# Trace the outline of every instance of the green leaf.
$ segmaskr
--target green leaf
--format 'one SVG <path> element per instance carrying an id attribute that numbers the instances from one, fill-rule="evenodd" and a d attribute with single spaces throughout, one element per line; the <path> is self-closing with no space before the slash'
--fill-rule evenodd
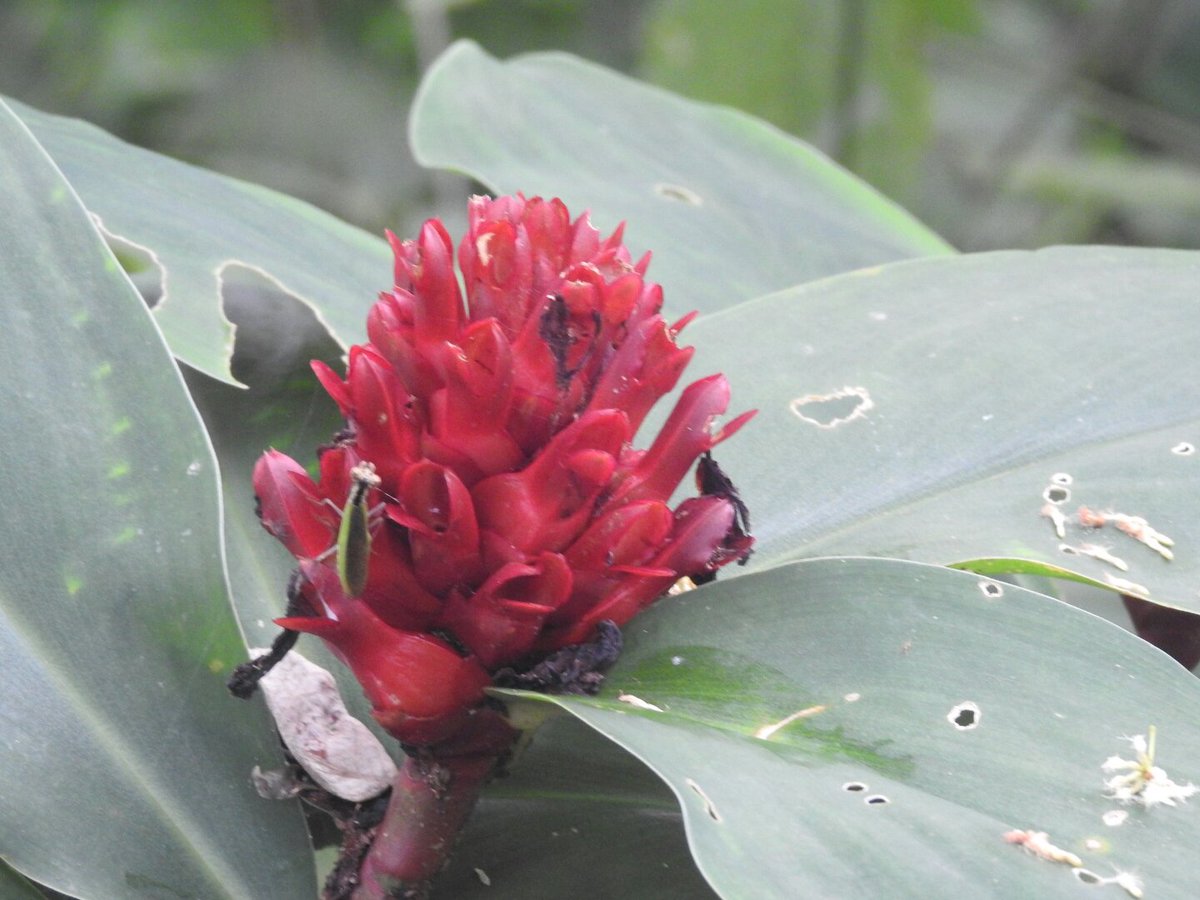
<path id="1" fill-rule="evenodd" d="M 1063 248 L 1031 253 L 997 253 L 908 262 L 825 280 L 703 318 L 684 334 L 698 349 L 690 371 L 698 375 L 723 370 L 733 383 L 733 411 L 758 407 L 760 416 L 716 454 L 748 502 L 759 544 L 754 566 L 821 555 L 874 555 L 1055 576 L 1064 568 L 1111 588 L 1119 578 L 1143 586 L 1152 601 L 1200 612 L 1200 504 L 1195 489 L 1200 460 L 1200 426 L 1194 386 L 1200 378 L 1191 325 L 1200 254 L 1165 250 Z M 1175 541 L 1173 561 L 1111 525 L 1084 529 L 1075 515 L 1080 505 L 1141 517 Z M 1128 570 L 1059 547 L 1102 546 L 1127 565 Z M 1050 496 L 1068 521 L 1060 539 L 1051 521 L 1040 514 Z M 1055 475 L 1071 480 L 1058 494 Z"/>
<path id="2" fill-rule="evenodd" d="M 656 900 L 699 900 L 715 896 L 694 865 L 684 836 L 679 808 L 668 788 L 639 761 L 572 717 L 561 715 L 537 731 L 531 748 L 522 753 L 510 776 L 497 780 L 486 792 L 434 892 L 434 897 L 471 898 L 552 897 L 652 897 Z"/>
<path id="3" fill-rule="evenodd" d="M 9 866 L 2 860 L 0 860 L 0 894 L 8 900 L 44 900 L 44 894 L 37 889 L 35 885 Z"/>
<path id="4" fill-rule="evenodd" d="M 227 598 L 219 539 L 220 514 L 215 459 L 162 337 L 70 188 L 20 121 L 0 104 L 0 281 L 7 297 L 0 307 L 0 338 L 6 363 L 6 400 L 0 407 L 0 483 L 5 507 L 0 536 L 8 550 L 0 575 L 0 656 L 4 661 L 6 699 L 0 734 L 6 753 L 0 772 L 0 831 L 6 862 L 29 876 L 62 892 L 85 897 L 306 897 L 316 893 L 307 842 L 296 806 L 261 801 L 249 785 L 250 768 L 280 759 L 264 715 L 229 698 L 223 683 L 243 651 Z"/>
<path id="5" fill-rule="evenodd" d="M 317 447 L 329 442 L 345 421 L 313 375 L 308 361 L 319 358 L 339 369 L 341 351 L 309 309 L 257 279 L 236 279 L 225 287 L 226 307 L 240 334 L 232 371 L 247 389 L 240 389 L 195 372 L 185 373 L 189 391 L 198 407 L 221 464 L 224 505 L 223 526 L 231 592 L 243 635 L 250 647 L 267 647 L 279 632 L 272 620 L 286 613 L 286 583 L 297 562 L 263 527 L 255 512 L 252 472 L 256 460 L 268 446 L 289 454 L 302 464 L 315 468 Z M 370 706 L 350 674 L 316 639 L 309 639 L 297 648 L 308 658 L 335 673 L 351 713 L 382 735 L 370 713 Z M 399 753 L 395 740 L 387 738 L 384 745 Z"/>
<path id="6" fill-rule="evenodd" d="M 1195 894 L 1191 852 L 1200 836 L 1200 809 L 1195 804 L 1147 809 L 1106 799 L 1101 764 L 1112 755 L 1134 756 L 1123 735 L 1146 734 L 1149 724 L 1158 726 L 1158 764 L 1179 783 L 1200 779 L 1200 683 L 1170 659 L 1116 626 L 1042 595 L 967 573 L 893 560 L 812 560 L 738 578 L 664 601 L 627 629 L 626 649 L 596 700 L 505 692 L 519 703 L 557 703 L 646 762 L 670 785 L 683 809 L 689 841 L 703 874 L 723 897 L 1078 897 L 1080 887 L 1069 866 L 1033 857 L 1003 840 L 1009 829 L 1046 831 L 1054 844 L 1077 855 L 1100 876 L 1133 869 L 1145 880 L 1147 897 L 1186 898 Z M 1124 826 L 1107 826 L 1101 816 L 1118 807 L 1129 814 Z M 958 728 L 963 703 L 975 703 L 974 727 Z M 635 697 L 662 711 L 640 709 L 618 696 Z"/>
<path id="7" fill-rule="evenodd" d="M 414 103 L 409 126 L 415 154 L 421 163 L 464 171 L 498 192 L 561 197 L 573 212 L 590 209 L 602 231 L 628 219 L 630 246 L 654 250 L 653 277 L 664 285 L 668 309 L 712 311 L 799 282 L 892 260 L 952 252 L 948 246 L 904 211 L 806 145 L 741 112 L 687 101 L 563 54 L 534 54 L 501 63 L 467 41 L 449 49 L 429 71 Z"/>
<path id="8" fill-rule="evenodd" d="M 222 312 L 221 286 L 233 271 L 250 269 L 275 282 L 281 289 L 309 305 L 336 340 L 348 345 L 365 336 L 365 314 L 380 289 L 388 287 L 392 263 L 388 244 L 301 201 L 129 145 L 87 123 L 53 116 L 13 102 L 13 107 L 54 159 L 106 235 L 149 252 L 162 270 L 163 295 L 153 312 L 176 357 L 212 377 L 235 384 L 229 368 L 234 342 L 233 328 Z"/>

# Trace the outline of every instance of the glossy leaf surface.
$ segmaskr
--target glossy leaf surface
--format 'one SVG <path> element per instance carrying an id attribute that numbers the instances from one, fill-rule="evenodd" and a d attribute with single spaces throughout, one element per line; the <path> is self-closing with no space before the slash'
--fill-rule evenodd
<path id="1" fill-rule="evenodd" d="M 0 280 L 7 298 L 0 308 L 7 399 L 0 407 L 4 545 L 9 548 L 0 575 L 0 649 L 6 683 L 2 732 L 6 753 L 0 776 L 0 850 L 16 869 L 67 894 L 91 898 L 311 896 L 315 889 L 302 823 L 294 805 L 262 802 L 249 787 L 250 768 L 280 759 L 263 715 L 230 701 L 223 682 L 242 653 L 224 582 L 215 460 L 175 365 L 146 310 L 70 189 L 20 121 L 0 105 Z"/>
<path id="2" fill-rule="evenodd" d="M 13 107 L 56 162 L 106 234 L 151 254 L 162 271 L 162 295 L 153 312 L 176 357 L 216 379 L 233 382 L 229 368 L 235 332 L 222 307 L 221 288 L 233 270 L 251 270 L 275 282 L 280 289 L 310 304 L 335 338 L 347 343 L 362 339 L 366 312 L 376 293 L 390 283 L 391 254 L 384 240 L 361 231 L 302 201 L 135 147 L 87 123 L 53 116 L 14 102 Z"/>
<path id="3" fill-rule="evenodd" d="M 1101 764 L 1111 756 L 1133 757 L 1127 737 L 1158 726 L 1158 764 L 1179 783 L 1200 780 L 1200 683 L 1173 661 L 1116 626 L 1041 595 L 972 574 L 891 560 L 812 560 L 753 574 L 665 601 L 628 629 L 626 650 L 596 701 L 526 695 L 519 703 L 557 703 L 637 755 L 663 777 L 678 797 L 698 865 L 722 896 L 1078 897 L 1082 887 L 1068 865 L 1034 857 L 1003 839 L 1010 829 L 1039 830 L 1101 877 L 1133 869 L 1145 882 L 1146 896 L 1186 898 L 1195 890 L 1189 849 L 1200 836 L 1200 806 L 1124 806 L 1105 797 Z M 1107 825 L 1102 817 L 1115 809 L 1128 815 L 1123 825 Z M 659 709 L 638 708 L 630 697 Z"/>
<path id="4" fill-rule="evenodd" d="M 888 556 L 999 571 L 1057 574 L 1064 568 L 1112 588 L 1122 579 L 1143 587 L 1152 601 L 1200 612 L 1200 498 L 1194 489 L 1200 471 L 1200 414 L 1192 387 L 1200 377 L 1200 357 L 1192 348 L 1200 255 L 1188 252 L 1107 248 L 1061 248 L 1033 253 L 997 253 L 908 262 L 824 280 L 701 319 L 683 335 L 697 348 L 693 372 L 726 371 L 734 387 L 734 410 L 757 407 L 761 412 L 749 430 L 720 448 L 717 458 L 743 491 L 760 542 L 752 566 L 832 554 Z M 1138 516 L 1174 541 L 1171 559 L 1110 523 L 1098 528 L 1081 525 L 1078 507 Z M 1061 539 L 1043 509 L 1048 503 L 1066 519 Z"/>
<path id="5" fill-rule="evenodd" d="M 532 54 L 501 63 L 464 41 L 449 49 L 427 75 L 413 107 L 410 130 L 415 155 L 423 164 L 465 171 L 497 192 L 562 197 L 573 211 L 589 209 L 603 232 L 627 220 L 629 246 L 654 251 L 653 276 L 664 284 L 667 308 L 677 315 L 695 308 L 709 312 L 799 282 L 896 259 L 948 254 L 952 249 L 912 217 L 805 144 L 749 116 L 733 110 L 687 101 L 563 54 Z"/>

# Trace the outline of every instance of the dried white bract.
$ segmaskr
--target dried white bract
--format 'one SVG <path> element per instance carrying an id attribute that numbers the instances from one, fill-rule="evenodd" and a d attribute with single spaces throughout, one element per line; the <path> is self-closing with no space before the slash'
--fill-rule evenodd
<path id="1" fill-rule="evenodd" d="M 1067 519 L 1060 509 L 1052 503 L 1047 502 L 1040 510 L 1040 515 L 1050 519 L 1057 535 L 1060 539 L 1065 538 L 1065 527 Z"/>
<path id="2" fill-rule="evenodd" d="M 1164 559 L 1172 560 L 1175 556 L 1170 548 L 1175 545 L 1172 539 L 1151 526 L 1145 518 L 1109 510 L 1103 511 L 1094 510 L 1082 505 L 1077 512 L 1080 524 L 1086 527 L 1099 528 L 1111 523 L 1118 529 L 1161 555 Z"/>
<path id="3" fill-rule="evenodd" d="M 329 672 L 291 651 L 261 680 L 260 685 L 283 742 L 297 762 L 322 788 L 348 801 L 361 802 L 376 796 L 390 785 L 397 771 L 395 764 L 375 735 L 361 722 L 350 715 Z M 252 654 L 258 655 L 266 651 L 252 650 Z"/>
<path id="4" fill-rule="evenodd" d="M 1146 519 L 1139 516 L 1132 516 L 1119 513 L 1109 513 L 1108 518 L 1118 529 L 1144 544 L 1159 554 L 1165 559 L 1171 560 L 1175 557 L 1171 548 L 1174 544 L 1174 540 L 1150 526 Z"/>
<path id="5" fill-rule="evenodd" d="M 1073 867 L 1082 867 L 1082 860 L 1075 854 L 1051 843 L 1046 832 L 1027 830 L 1013 830 L 1004 834 L 1004 840 L 1010 843 L 1021 845 L 1025 850 L 1035 856 L 1049 861 L 1065 863 Z"/>
<path id="6" fill-rule="evenodd" d="M 1085 543 L 1077 546 L 1061 544 L 1059 549 L 1064 552 L 1086 556 L 1110 564 L 1122 571 L 1128 571 L 1129 567 L 1124 560 L 1114 555 L 1107 549 L 1098 545 Z"/>
<path id="7" fill-rule="evenodd" d="M 1107 884 L 1114 884 L 1124 889 L 1129 895 L 1137 900 L 1141 900 L 1144 896 L 1143 886 L 1140 878 L 1130 872 L 1118 872 L 1113 876 L 1103 880 L 1102 883 Z"/>
<path id="8" fill-rule="evenodd" d="M 1197 792 L 1197 786 L 1191 783 L 1179 784 L 1173 781 L 1162 768 L 1153 765 L 1155 750 L 1156 728 L 1150 725 L 1147 736 L 1137 735 L 1123 739 L 1129 741 L 1136 755 L 1136 760 L 1127 760 L 1118 756 L 1109 757 L 1101 766 L 1103 771 L 1117 773 L 1104 782 L 1110 797 L 1122 802 L 1137 802 L 1148 808 L 1158 805 L 1176 806 L 1176 801 L 1187 799 Z"/>
<path id="9" fill-rule="evenodd" d="M 1115 576 L 1105 571 L 1104 576 L 1106 582 L 1123 593 L 1138 595 L 1144 597 L 1149 597 L 1149 589 L 1145 586 L 1127 579 Z"/>
<path id="10" fill-rule="evenodd" d="M 646 701 L 634 695 L 626 693 L 620 693 L 617 699 L 621 702 L 626 703 L 636 708 L 651 711 L 664 712 L 662 708 Z"/>

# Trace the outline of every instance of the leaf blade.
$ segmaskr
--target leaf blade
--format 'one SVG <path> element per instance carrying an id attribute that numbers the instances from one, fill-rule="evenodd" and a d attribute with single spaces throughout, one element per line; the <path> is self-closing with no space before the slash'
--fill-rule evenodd
<path id="1" fill-rule="evenodd" d="M 86 122 L 53 116 L 12 101 L 11 106 L 41 142 L 108 235 L 148 251 L 163 269 L 163 296 L 153 312 L 177 358 L 213 378 L 237 385 L 230 370 L 235 331 L 222 310 L 222 287 L 231 269 L 257 272 L 312 309 L 329 333 L 344 346 L 365 336 L 365 311 L 380 289 L 388 287 L 392 259 L 386 242 L 343 222 L 309 204 L 253 184 L 217 174 L 126 143 Z"/>
<path id="2" fill-rule="evenodd" d="M 698 349 L 692 366 L 701 373 L 724 371 L 733 385 L 735 408 L 755 407 L 761 411 L 751 429 L 718 450 L 722 465 L 743 491 L 760 543 L 752 568 L 810 556 L 854 554 L 886 556 L 946 564 L 1002 558 L 1069 570 L 1111 588 L 1116 577 L 1144 585 L 1153 601 L 1199 612 L 1200 559 L 1191 551 L 1200 541 L 1192 481 L 1198 457 L 1171 452 L 1183 440 L 1200 446 L 1200 421 L 1185 387 L 1200 376 L 1187 328 L 1200 255 L 1181 251 L 1076 247 L 1026 253 L 1006 252 L 913 261 L 844 275 L 774 295 L 697 321 L 686 334 Z M 1178 543 L 1173 562 L 1110 525 L 1097 531 L 1081 526 L 1075 511 L 1080 504 L 1142 516 Z M 1070 521 L 1061 540 L 1042 511 L 1054 475 L 1070 475 L 1069 496 L 1057 507 Z M 1130 566 L 1127 572 L 1106 561 L 1060 551 L 1061 543 L 1102 545 Z"/>
<path id="3" fill-rule="evenodd" d="M 1194 780 L 1199 738 L 1200 687 L 1186 670 L 1118 627 L 1033 592 L 1004 584 L 999 595 L 982 589 L 990 579 L 916 563 L 874 559 L 824 559 L 797 563 L 719 583 L 665 601 L 639 618 L 599 700 L 521 695 L 520 703 L 556 703 L 622 745 L 657 771 L 679 798 L 694 854 L 713 887 L 724 896 L 964 896 L 1075 896 L 1080 887 L 1066 866 L 1033 858 L 1002 839 L 1007 829 L 1041 829 L 1103 876 L 1113 867 L 1138 870 L 1156 896 L 1186 897 L 1191 876 L 1183 851 L 1200 825 L 1194 806 L 1130 811 L 1128 825 L 1108 828 L 1100 816 L 1119 805 L 1104 797 L 1102 761 L 1129 748 L 1120 738 L 1157 723 L 1160 737 L 1169 732 L 1171 752 L 1158 760 L 1176 780 Z M 976 727 L 960 731 L 949 719 L 963 700 L 978 704 Z M 616 699 L 626 691 L 662 708 L 662 713 L 632 708 Z M 799 711 L 808 712 L 761 740 L 754 733 Z M 863 802 L 882 793 L 887 804 Z"/>
<path id="4" fill-rule="evenodd" d="M 243 653 L 224 585 L 214 458 L 181 380 L 143 304 L 100 239 L 69 187 L 22 123 L 0 104 L 0 191 L 8 214 L 0 225 L 0 280 L 11 293 L 0 314 L 12 400 L 0 410 L 5 501 L 4 538 L 14 548 L 0 576 L 0 644 L 11 689 L 2 725 L 6 745 L 0 830 L 21 840 L 5 840 L 6 860 L 41 883 L 75 895 L 302 896 L 315 892 L 302 824 L 294 806 L 265 804 L 247 783 L 251 765 L 277 758 L 261 711 L 234 703 L 223 688 L 224 677 Z"/>
<path id="5" fill-rule="evenodd" d="M 463 170 L 500 193 L 522 192 L 561 197 L 572 211 L 590 209 L 602 231 L 629 219 L 631 246 L 654 249 L 653 279 L 663 282 L 668 309 L 710 311 L 798 282 L 890 260 L 952 252 L 948 245 L 898 207 L 811 148 L 740 112 L 687 101 L 563 54 L 534 54 L 499 63 L 469 42 L 457 43 L 428 72 L 414 102 L 409 139 L 421 164 Z"/>

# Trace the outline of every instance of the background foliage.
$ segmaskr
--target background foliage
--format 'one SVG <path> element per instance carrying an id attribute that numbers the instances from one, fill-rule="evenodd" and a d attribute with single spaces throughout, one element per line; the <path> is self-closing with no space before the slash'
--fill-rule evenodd
<path id="1" fill-rule="evenodd" d="M 87 119 L 135 143 L 300 196 L 376 234 L 385 226 L 405 233 L 430 213 L 459 215 L 465 184 L 415 167 L 405 146 L 406 101 L 429 62 L 456 37 L 469 37 L 500 58 L 528 50 L 565 50 L 699 99 L 731 104 L 806 139 L 901 204 L 960 249 L 1019 248 L 1057 243 L 1108 242 L 1181 247 L 1200 246 L 1193 223 L 1200 201 L 1200 9 L 1190 0 L 758 0 L 734 5 L 690 0 L 220 0 L 202 4 L 172 0 L 9 0 L 0 6 L 0 92 L 40 108 Z"/>

